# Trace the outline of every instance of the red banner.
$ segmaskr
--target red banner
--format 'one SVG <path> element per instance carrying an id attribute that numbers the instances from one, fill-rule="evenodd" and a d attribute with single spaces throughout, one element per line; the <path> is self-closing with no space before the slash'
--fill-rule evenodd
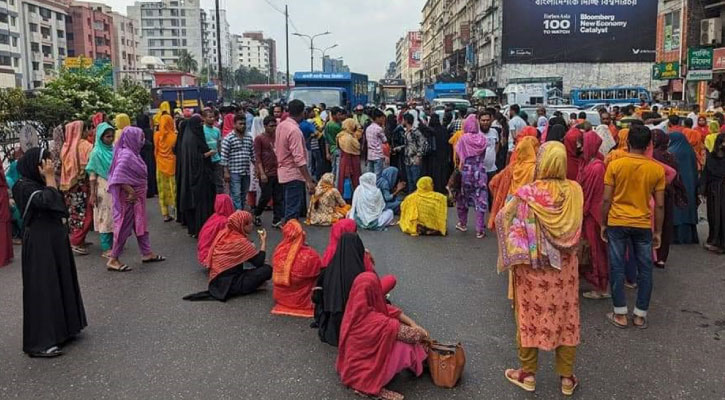
<path id="1" fill-rule="evenodd" d="M 409 49 L 409 68 L 420 68 L 420 65 L 422 57 L 421 51 L 422 49 L 421 31 L 412 31 L 408 33 Z"/>
<path id="2" fill-rule="evenodd" d="M 721 70 L 725 69 L 725 48 L 717 48 L 713 50 L 713 70 Z"/>

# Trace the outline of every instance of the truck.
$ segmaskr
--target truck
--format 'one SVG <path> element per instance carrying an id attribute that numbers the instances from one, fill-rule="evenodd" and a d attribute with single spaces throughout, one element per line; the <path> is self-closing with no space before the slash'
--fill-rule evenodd
<path id="1" fill-rule="evenodd" d="M 364 105 L 368 103 L 368 79 L 367 75 L 348 72 L 333 73 L 323 72 L 295 72 L 294 77 L 295 87 L 291 89 L 288 98 L 288 102 L 295 99 L 303 101 L 307 105 L 324 103 L 329 108 L 335 106 L 350 109 L 360 104 Z"/>
<path id="2" fill-rule="evenodd" d="M 462 99 L 466 97 L 466 84 L 454 82 L 450 83 L 444 83 L 440 82 L 427 86 L 425 89 L 425 97 L 426 101 L 431 102 L 437 98 L 458 98 Z"/>
<path id="3" fill-rule="evenodd" d="M 151 109 L 157 109 L 162 102 L 167 101 L 170 103 L 172 109 L 177 108 L 195 108 L 202 109 L 208 102 L 216 103 L 218 99 L 218 92 L 216 88 L 212 87 L 205 87 L 160 87 L 151 89 L 152 101 Z"/>
<path id="4" fill-rule="evenodd" d="M 407 99 L 407 89 L 405 80 L 399 79 L 382 79 L 380 82 L 381 100 L 387 104 L 397 104 L 404 103 Z"/>

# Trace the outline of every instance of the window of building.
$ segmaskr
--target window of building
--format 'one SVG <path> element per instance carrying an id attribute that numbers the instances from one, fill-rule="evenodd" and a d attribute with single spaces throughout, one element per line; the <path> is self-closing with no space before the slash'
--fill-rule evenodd
<path id="1" fill-rule="evenodd" d="M 42 85 L 42 81 L 33 81 L 33 87 L 36 88 L 40 88 Z"/>
<path id="2" fill-rule="evenodd" d="M 9 19 L 9 17 L 7 13 L 0 13 L 0 22 L 4 23 L 8 23 Z"/>
<path id="3" fill-rule="evenodd" d="M 50 28 L 46 27 L 41 27 L 40 32 L 41 30 L 41 36 L 42 34 L 43 38 L 48 39 L 50 38 Z"/>
<path id="4" fill-rule="evenodd" d="M 73 48 L 69 48 L 71 49 L 68 49 L 68 56 L 71 57 L 75 57 L 75 52 Z"/>
<path id="5" fill-rule="evenodd" d="M 64 31 L 60 30 L 57 30 L 57 37 L 60 38 L 64 38 L 65 36 L 65 35 Z"/>
<path id="6" fill-rule="evenodd" d="M 54 69 L 52 63 L 44 63 L 43 65 L 43 69 L 46 73 Z"/>
<path id="7" fill-rule="evenodd" d="M 103 31 L 105 27 L 103 22 L 101 21 L 93 21 L 93 27 L 95 30 L 99 30 Z"/>
<path id="8" fill-rule="evenodd" d="M 11 26 L 15 27 L 16 25 L 16 20 L 17 20 L 15 16 L 11 16 L 10 18 L 10 22 Z"/>
<path id="9" fill-rule="evenodd" d="M 32 70 L 34 71 L 38 71 L 39 69 L 39 62 L 32 62 Z"/>
<path id="10" fill-rule="evenodd" d="M 170 6 L 174 7 L 178 7 L 179 6 L 179 2 L 177 1 L 171 1 L 170 4 Z"/>
<path id="11" fill-rule="evenodd" d="M 38 25 L 34 23 L 30 23 L 29 26 L 30 33 L 31 32 L 38 32 Z"/>
<path id="12" fill-rule="evenodd" d="M 186 26 L 186 20 L 184 19 L 179 20 L 181 21 L 181 26 L 184 27 Z"/>
<path id="13" fill-rule="evenodd" d="M 42 8 L 39 8 L 39 12 L 42 18 L 43 17 L 44 19 L 48 19 L 52 18 L 52 11 L 48 9 L 44 8 L 40 7 Z"/>
<path id="14" fill-rule="evenodd" d="M 181 9 L 180 12 L 180 16 L 183 16 L 181 17 L 185 16 L 185 9 Z"/>
<path id="15" fill-rule="evenodd" d="M 40 48 L 39 43 L 33 42 L 31 42 L 31 51 L 36 52 L 40 51 Z"/>
<path id="16" fill-rule="evenodd" d="M 12 66 L 12 57 L 3 55 L 1 56 L 0 57 L 0 65 L 5 66 Z"/>
<path id="17" fill-rule="evenodd" d="M 59 47 L 58 50 L 59 55 L 64 56 L 66 55 L 66 51 L 65 48 L 61 47 Z"/>
<path id="18" fill-rule="evenodd" d="M 153 15 L 153 10 L 144 10 L 144 15 L 149 17 Z"/>
<path id="19" fill-rule="evenodd" d="M 73 20 L 73 19 L 70 15 L 66 17 L 66 21 L 68 24 L 72 24 Z M 62 15 L 61 14 L 57 14 L 60 15 L 62 18 Z"/>
<path id="20" fill-rule="evenodd" d="M 170 15 L 173 16 L 178 16 L 179 12 L 179 10 L 177 9 L 171 9 L 170 11 Z"/>
<path id="21" fill-rule="evenodd" d="M 74 34 L 72 32 L 68 32 L 67 34 L 67 38 L 70 42 L 71 41 L 74 39 Z"/>
<path id="22" fill-rule="evenodd" d="M 43 45 L 42 48 L 42 50 L 44 57 L 51 57 L 52 55 L 52 50 L 51 46 Z"/>
<path id="23" fill-rule="evenodd" d="M 13 60 L 13 67 L 19 67 L 20 60 L 19 57 L 14 57 Z"/>
<path id="24" fill-rule="evenodd" d="M 31 13 L 37 13 L 37 6 L 36 6 L 32 4 L 28 4 L 28 12 Z"/>
<path id="25" fill-rule="evenodd" d="M 12 37 L 12 45 L 13 47 L 17 47 L 18 45 L 18 38 L 16 37 Z"/>
<path id="26" fill-rule="evenodd" d="M 179 21 L 175 19 L 173 20 L 171 20 L 171 26 L 175 26 L 173 27 L 179 26 Z"/>
<path id="27" fill-rule="evenodd" d="M 0 34 L 0 44 L 6 44 L 6 45 L 10 43 L 10 39 L 9 35 L 5 34 Z"/>
<path id="28" fill-rule="evenodd" d="M 64 15 L 58 12 L 56 12 L 56 20 L 61 21 L 65 20 L 64 19 Z M 69 16 L 68 18 L 70 18 Z"/>
<path id="29" fill-rule="evenodd" d="M 181 36 L 186 36 L 187 33 L 185 32 L 187 32 L 186 29 L 181 29 Z"/>
<path id="30" fill-rule="evenodd" d="M 664 27 L 663 31 L 664 37 L 664 51 L 672 51 L 680 49 L 680 10 L 677 10 L 670 13 L 665 14 L 664 19 Z"/>
<path id="31" fill-rule="evenodd" d="M 181 43 L 183 47 L 184 45 L 184 47 L 187 46 L 187 39 L 181 39 Z"/>

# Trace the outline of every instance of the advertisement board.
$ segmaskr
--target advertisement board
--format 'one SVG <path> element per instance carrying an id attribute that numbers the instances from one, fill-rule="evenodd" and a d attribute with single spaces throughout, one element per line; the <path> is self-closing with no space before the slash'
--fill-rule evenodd
<path id="1" fill-rule="evenodd" d="M 409 46 L 409 68 L 420 68 L 420 65 L 422 56 L 421 52 L 422 46 L 421 31 L 412 31 L 408 33 Z"/>
<path id="2" fill-rule="evenodd" d="M 655 62 L 656 34 L 657 0 L 602 0 L 592 1 L 570 0 L 506 0 L 503 4 L 503 62 L 508 63 L 619 62 Z"/>
<path id="3" fill-rule="evenodd" d="M 665 80 L 680 79 L 680 67 L 679 62 L 662 62 L 653 64 L 652 79 L 659 80 Z"/>

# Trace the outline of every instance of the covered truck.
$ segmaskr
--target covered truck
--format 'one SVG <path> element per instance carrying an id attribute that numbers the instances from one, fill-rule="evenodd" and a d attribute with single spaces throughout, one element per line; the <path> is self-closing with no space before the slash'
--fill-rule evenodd
<path id="1" fill-rule="evenodd" d="M 368 103 L 368 79 L 367 75 L 347 72 L 333 73 L 321 72 L 295 72 L 294 77 L 295 87 L 289 92 L 288 102 L 295 99 L 301 100 L 307 105 L 325 103 L 328 108 L 338 106 L 349 109 L 359 104 L 364 105 Z"/>

